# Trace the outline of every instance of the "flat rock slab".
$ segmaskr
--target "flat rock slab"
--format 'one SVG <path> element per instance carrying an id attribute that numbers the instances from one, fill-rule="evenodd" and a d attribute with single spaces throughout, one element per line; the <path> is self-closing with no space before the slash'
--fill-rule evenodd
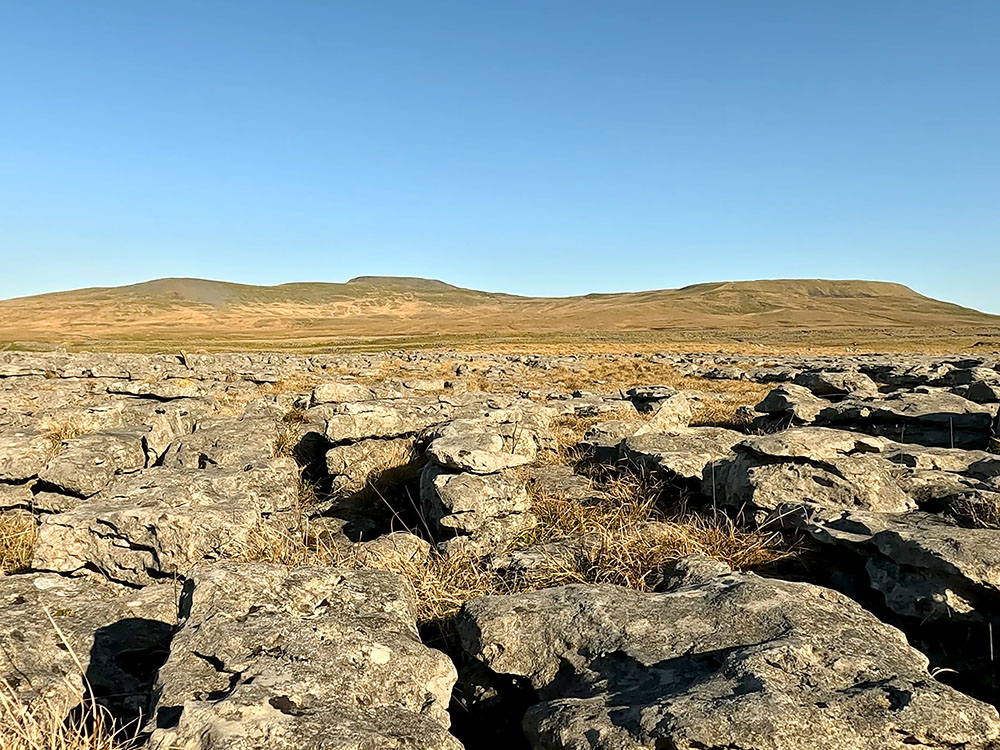
<path id="1" fill-rule="evenodd" d="M 402 578 L 387 572 L 285 567 L 265 564 L 239 565 L 221 564 L 199 568 L 192 573 L 186 616 L 171 645 L 170 656 L 160 671 L 150 747 L 154 750 L 285 750 L 322 748 L 408 750 L 461 750 L 460 744 L 448 733 L 449 717 L 446 711 L 457 675 L 453 665 L 443 654 L 423 646 L 416 632 L 414 596 Z"/>
<path id="2" fill-rule="evenodd" d="M 764 579 L 751 574 L 727 573 L 707 564 L 674 580 L 675 587 L 666 593 L 644 593 L 608 585 L 570 585 L 522 595 L 488 597 L 467 602 L 459 617 L 459 633 L 464 648 L 496 673 L 527 679 L 540 701 L 529 709 L 522 723 L 533 750 L 718 750 L 909 750 L 913 748 L 987 750 L 1000 735 L 1000 717 L 994 709 L 935 681 L 927 672 L 927 658 L 907 645 L 905 637 L 838 593 L 813 585 Z"/>
<path id="3" fill-rule="evenodd" d="M 156 467 L 125 478 L 67 512 L 43 516 L 36 543 L 33 567 L 40 570 L 72 572 L 92 566 L 112 579 L 140 585 L 166 577 L 182 576 L 199 562 L 240 554 L 241 550 L 250 548 L 266 517 L 292 509 L 296 500 L 297 472 L 289 458 L 245 471 L 237 469 L 172 469 Z"/>
<path id="4" fill-rule="evenodd" d="M 669 479 L 702 480 L 708 465 L 730 455 L 734 446 L 746 439 L 746 435 L 732 430 L 710 427 L 693 427 L 669 434 L 650 433 L 630 437 L 621 444 L 619 451 L 620 459 L 627 461 L 640 470 L 650 472 Z"/>
<path id="5" fill-rule="evenodd" d="M 886 442 L 881 439 L 847 431 L 810 427 L 803 427 L 746 439 L 735 446 L 732 456 L 719 462 L 713 477 L 706 477 L 701 491 L 708 496 L 718 497 L 720 504 L 737 509 L 746 509 L 767 514 L 786 504 L 798 502 L 830 507 L 855 508 L 885 512 L 902 512 L 915 509 L 917 503 L 904 492 L 897 479 L 898 466 L 879 454 Z"/>
<path id="6" fill-rule="evenodd" d="M 43 468 L 53 454 L 55 447 L 51 439 L 45 434 L 34 428 L 9 428 L 0 432 L 0 481 L 9 482 L 23 482 L 36 476 Z"/>
<path id="7" fill-rule="evenodd" d="M 59 451 L 39 473 L 39 479 L 58 488 L 62 493 L 87 497 L 95 494 L 112 482 L 118 475 L 137 471 L 146 465 L 145 437 L 142 431 L 118 429 L 84 435 L 63 442 Z"/>

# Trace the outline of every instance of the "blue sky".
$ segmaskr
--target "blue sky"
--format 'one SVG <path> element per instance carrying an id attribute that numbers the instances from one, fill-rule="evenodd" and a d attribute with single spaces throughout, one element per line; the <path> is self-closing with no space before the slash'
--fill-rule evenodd
<path id="1" fill-rule="evenodd" d="M 712 0 L 367 2 L 234 0 L 186 2 L 0 0 L 0 297 L 177 275 L 260 283 L 345 279 L 358 274 L 421 275 L 481 289 L 552 295 L 670 287 L 711 280 L 789 277 L 869 278 L 899 281 L 927 293 L 1000 314 L 1000 3 L 995 0 Z"/>

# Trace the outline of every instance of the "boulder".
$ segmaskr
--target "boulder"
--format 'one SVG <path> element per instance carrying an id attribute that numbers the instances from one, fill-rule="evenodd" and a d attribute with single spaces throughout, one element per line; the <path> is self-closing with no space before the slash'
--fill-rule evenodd
<path id="1" fill-rule="evenodd" d="M 380 489 L 417 477 L 422 464 L 421 458 L 416 450 L 416 440 L 411 437 L 391 439 L 369 439 L 349 444 L 334 446 L 325 453 L 325 461 L 328 473 L 331 478 L 331 493 L 336 496 L 352 495 L 363 491 L 370 485 Z"/>
<path id="2" fill-rule="evenodd" d="M 647 433 L 628 438 L 621 443 L 619 450 L 619 458 L 631 464 L 641 472 L 647 472 L 669 480 L 702 480 L 709 465 L 730 455 L 734 446 L 746 439 L 746 435 L 732 430 L 712 427 L 694 427 L 669 434 Z"/>
<path id="3" fill-rule="evenodd" d="M 937 515 L 919 512 L 896 514 L 809 507 L 798 507 L 783 514 L 783 521 L 807 532 L 819 542 L 853 552 L 862 559 L 872 589 L 883 595 L 887 607 L 898 614 L 922 620 L 988 622 L 1000 615 L 1000 530 L 962 528 Z"/>
<path id="4" fill-rule="evenodd" d="M 645 593 L 608 585 L 573 585 L 509 596 L 490 596 L 465 603 L 457 625 L 463 647 L 495 673 L 526 679 L 537 698 L 522 720 L 525 732 L 534 750 L 644 750 L 648 748 L 762 750 L 907 750 L 911 748 L 985 750 L 1000 736 L 1000 717 L 994 709 L 935 681 L 927 671 L 928 659 L 908 645 L 902 633 L 882 623 L 844 595 L 814 585 L 773 580 L 696 565 L 668 578 L 675 588 L 663 593 Z"/>
<path id="5" fill-rule="evenodd" d="M 850 398 L 828 406 L 813 420 L 816 425 L 852 430 L 885 437 L 901 442 L 948 448 L 983 449 L 987 447 L 997 413 L 997 405 L 978 404 L 950 393 L 940 391 L 923 393 L 896 393 L 880 399 L 862 399 Z"/>
<path id="6" fill-rule="evenodd" d="M 875 397 L 879 393 L 877 384 L 869 377 L 862 373 L 854 371 L 836 371 L 822 370 L 802 372 L 796 375 L 793 382 L 797 385 L 804 387 L 817 396 L 826 397 L 842 397 L 850 395 L 862 397 Z"/>
<path id="7" fill-rule="evenodd" d="M 790 429 L 779 433 L 749 438 L 736 445 L 732 457 L 718 461 L 713 476 L 703 479 L 702 493 L 717 498 L 719 504 L 741 511 L 747 510 L 755 513 L 760 520 L 784 505 L 800 502 L 832 507 L 856 508 L 886 512 L 899 512 L 914 509 L 917 504 L 899 486 L 894 465 L 876 453 L 883 448 L 880 440 L 855 433 L 818 428 L 805 427 Z"/>
<path id="8" fill-rule="evenodd" d="M 462 750 L 449 732 L 448 702 L 457 676 L 454 665 L 442 654 L 423 646 L 416 631 L 414 594 L 402 578 L 386 572 L 287 567 L 263 564 L 219 564 L 195 569 L 183 608 L 184 617 L 159 676 L 149 747 L 153 750 L 272 750 L 310 750 L 321 747 L 423 750 Z"/>
<path id="9" fill-rule="evenodd" d="M 531 432 L 516 425 L 504 425 L 488 426 L 462 421 L 454 422 L 443 428 L 427 448 L 427 456 L 441 466 L 454 470 L 484 474 L 490 474 L 530 463 L 537 455 L 537 445 Z"/>
<path id="10" fill-rule="evenodd" d="M 481 475 L 470 473 L 448 473 L 433 464 L 429 464 L 423 471 L 420 497 L 425 516 L 442 548 L 450 554 L 468 554 L 480 556 L 501 550 L 520 534 L 535 526 L 537 520 L 530 510 L 531 505 L 524 475 L 509 472 Z"/>
<path id="11" fill-rule="evenodd" d="M 811 424 L 820 412 L 828 406 L 829 402 L 816 396 L 808 389 L 800 385 L 786 384 L 775 388 L 759 403 L 755 407 L 756 411 L 767 416 L 764 422 L 780 424 L 782 427 Z"/>

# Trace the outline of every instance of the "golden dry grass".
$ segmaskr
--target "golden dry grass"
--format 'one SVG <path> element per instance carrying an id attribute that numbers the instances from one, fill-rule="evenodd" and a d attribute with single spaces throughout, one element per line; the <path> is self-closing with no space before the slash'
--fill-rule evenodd
<path id="1" fill-rule="evenodd" d="M 107 712 L 93 701 L 80 695 L 83 717 L 67 723 L 64 710 L 45 702 L 29 707 L 21 703 L 16 692 L 5 680 L 0 679 L 0 750 L 127 750 L 135 745 L 126 737 L 111 730 L 112 722 Z"/>
<path id="2" fill-rule="evenodd" d="M 57 345 L 95 350 L 168 351 L 270 350 L 327 351 L 331 349 L 378 350 L 457 347 L 471 349 L 560 345 L 575 352 L 612 346 L 649 344 L 661 350 L 762 352 L 821 345 L 845 350 L 930 351 L 934 345 L 954 352 L 983 343 L 997 345 L 998 318 L 923 297 L 899 285 L 860 281 L 784 280 L 698 284 L 680 289 L 553 299 L 491 294 L 417 280 L 374 279 L 360 284 L 300 284 L 260 287 L 192 279 L 165 279 L 127 287 L 89 289 L 0 301 L 0 342 L 13 342 L 20 348 Z"/>
<path id="3" fill-rule="evenodd" d="M 341 547 L 330 545 L 310 533 L 306 522 L 295 532 L 263 522 L 224 554 L 243 561 L 262 561 L 293 565 L 313 564 L 359 569 L 379 569 L 398 573 L 408 581 L 416 596 L 420 625 L 439 622 L 453 616 L 466 600 L 488 595 L 512 593 L 577 582 L 611 583 L 643 590 L 651 589 L 665 565 L 694 552 L 724 562 L 738 570 L 758 569 L 795 555 L 779 534 L 740 529 L 731 519 L 720 513 L 708 517 L 682 513 L 668 516 L 660 505 L 663 488 L 647 478 L 631 474 L 615 475 L 603 480 L 589 504 L 533 492 L 532 509 L 539 521 L 537 527 L 514 542 L 511 549 L 572 537 L 585 537 L 587 541 L 573 557 L 552 557 L 530 574 L 508 575 L 491 568 L 487 560 L 469 555 L 442 555 L 433 549 L 428 557 L 396 554 L 393 550 L 371 550 L 359 545 Z"/>
<path id="4" fill-rule="evenodd" d="M 738 571 L 760 568 L 793 556 L 794 552 L 779 534 L 740 529 L 728 516 L 717 512 L 707 516 L 684 512 L 669 514 L 662 508 L 663 486 L 649 477 L 627 472 L 610 475 L 599 482 L 593 497 L 588 502 L 568 501 L 561 497 L 532 492 L 532 509 L 540 523 L 517 542 L 519 547 L 576 537 L 587 539 L 571 557 L 557 556 L 547 560 L 540 577 L 548 585 L 575 582 L 611 583 L 646 591 L 655 580 L 663 567 L 685 555 L 698 554 L 723 562 Z"/>
<path id="5" fill-rule="evenodd" d="M 32 558 L 35 541 L 37 524 L 34 517 L 27 513 L 16 512 L 12 513 L 0 513 L 0 576 L 24 571 L 28 569 Z"/>

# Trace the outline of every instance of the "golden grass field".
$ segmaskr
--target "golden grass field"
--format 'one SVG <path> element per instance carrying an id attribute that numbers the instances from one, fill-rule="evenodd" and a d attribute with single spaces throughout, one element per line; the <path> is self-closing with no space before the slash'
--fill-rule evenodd
<path id="1" fill-rule="evenodd" d="M 679 289 L 559 298 L 524 297 L 458 288 L 435 280 L 366 276 L 346 283 L 302 283 L 256 286 L 192 279 L 165 279 L 122 287 L 91 288 L 0 301 L 0 348 L 155 352 L 172 351 L 276 350 L 292 352 L 434 348 L 504 351 L 711 351 L 792 353 L 857 351 L 988 352 L 1000 350 L 1000 317 L 925 297 L 902 285 L 865 281 L 787 280 L 700 284 Z"/>

